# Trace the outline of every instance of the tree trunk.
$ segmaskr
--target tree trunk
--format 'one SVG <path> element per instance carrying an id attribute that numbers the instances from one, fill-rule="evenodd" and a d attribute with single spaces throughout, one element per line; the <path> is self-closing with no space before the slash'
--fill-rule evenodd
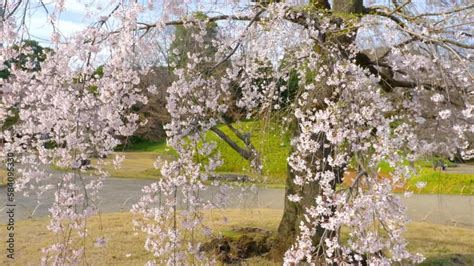
<path id="1" fill-rule="evenodd" d="M 302 222 L 306 222 L 304 217 L 305 209 L 315 205 L 315 200 L 320 192 L 320 185 L 316 182 L 310 182 L 310 184 L 306 184 L 301 187 L 294 184 L 295 175 L 288 165 L 288 177 L 286 181 L 285 199 L 283 216 L 279 225 L 273 246 L 268 257 L 274 260 L 281 260 L 288 249 L 294 244 L 296 239 L 300 232 L 299 227 Z M 356 13 L 363 12 L 364 9 L 362 0 L 333 0 L 332 11 L 343 13 Z M 307 158 L 308 162 L 314 161 L 315 157 L 323 163 L 323 159 L 332 153 L 332 149 L 322 148 Z M 315 235 L 312 240 L 314 246 L 318 245 L 324 230 L 318 226 Z M 332 170 L 335 174 L 336 178 L 334 186 L 342 180 L 343 172 L 341 169 L 329 169 L 326 165 L 326 170 Z M 287 196 L 297 194 L 303 198 L 298 202 L 291 202 Z M 317 0 L 312 3 L 323 4 L 328 1 L 322 0 Z M 321 144 L 328 144 L 323 136 Z M 324 98 L 325 93 L 320 93 L 321 98 Z M 351 42 L 347 40 L 343 40 L 342 43 Z"/>
<path id="2" fill-rule="evenodd" d="M 306 208 L 314 206 L 316 198 L 320 193 L 320 186 L 318 182 L 312 182 L 299 186 L 294 183 L 295 174 L 289 165 L 288 168 L 288 177 L 286 181 L 285 199 L 283 216 L 278 228 L 276 238 L 269 255 L 272 260 L 281 260 L 286 252 L 295 242 L 297 237 L 300 233 L 299 227 L 302 222 L 307 223 L 304 216 Z M 333 169 L 328 165 L 324 163 L 325 159 L 334 153 L 332 147 L 327 147 L 329 144 L 324 135 L 313 136 L 313 140 L 320 140 L 320 149 L 307 156 L 305 159 L 310 167 L 318 160 L 321 165 L 325 165 L 325 170 L 334 172 L 336 178 L 333 184 L 333 188 L 342 180 L 343 170 L 338 168 Z M 318 227 L 312 240 L 314 247 L 318 245 L 325 229 Z M 298 195 L 302 198 L 299 202 L 293 202 L 288 199 L 288 195 Z"/>
<path id="3" fill-rule="evenodd" d="M 363 13 L 364 11 L 363 1 L 361 0 L 333 0 L 332 9 L 334 11 L 344 13 Z"/>
<path id="4" fill-rule="evenodd" d="M 306 184 L 302 187 L 296 186 L 293 181 L 295 176 L 288 165 L 288 177 L 286 181 L 286 185 L 284 209 L 283 216 L 278 228 L 276 237 L 269 255 L 272 260 L 278 261 L 282 259 L 286 251 L 295 243 L 296 239 L 300 232 L 299 225 L 306 220 L 304 220 L 305 208 L 310 206 L 314 206 L 315 202 L 315 199 L 319 193 L 320 187 L 316 181 L 309 184 Z M 288 199 L 288 195 L 298 194 L 302 196 L 301 202 L 293 202 Z M 313 245 L 317 245 L 321 237 L 322 230 L 319 229 L 313 240 Z M 299 189 L 301 192 L 297 193 Z"/>

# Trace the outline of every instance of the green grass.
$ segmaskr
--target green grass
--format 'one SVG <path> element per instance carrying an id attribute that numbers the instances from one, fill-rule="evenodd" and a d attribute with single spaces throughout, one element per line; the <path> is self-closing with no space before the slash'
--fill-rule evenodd
<path id="1" fill-rule="evenodd" d="M 471 174 L 449 173 L 451 172 L 442 171 L 439 167 L 437 171 L 433 169 L 434 162 L 437 161 L 442 160 L 447 167 L 456 167 L 455 163 L 451 162 L 448 160 L 438 157 L 433 157 L 420 160 L 415 163 L 418 170 L 418 175 L 414 176 L 407 181 L 404 190 L 409 190 L 417 193 L 440 194 L 447 194 L 470 195 L 474 195 L 474 172 Z M 388 163 L 382 162 L 379 166 L 381 173 L 388 176 L 393 170 Z M 415 186 L 420 182 L 426 182 L 426 186 L 420 189 Z"/>
<path id="2" fill-rule="evenodd" d="M 131 137 L 128 141 L 127 145 L 119 145 L 116 149 L 117 152 L 123 151 L 130 152 L 147 152 L 164 154 L 171 155 L 176 155 L 175 151 L 171 149 L 166 145 L 166 141 L 151 141 L 143 139 L 139 137 Z"/>
<path id="3" fill-rule="evenodd" d="M 157 179 L 161 176 L 160 170 L 154 167 L 154 163 L 159 155 L 161 158 L 170 160 L 174 158 L 168 154 L 145 153 L 127 152 L 125 155 L 125 159 L 122 164 L 120 168 L 116 169 L 110 164 L 106 166 L 106 169 L 113 177 L 128 178 Z"/>
<path id="4" fill-rule="evenodd" d="M 445 158 L 444 158 L 437 156 L 431 156 L 417 161 L 417 165 L 421 167 L 428 168 L 432 168 L 436 162 L 442 161 L 444 165 L 445 165 L 448 167 L 455 167 L 456 165 L 455 163 L 450 161 Z"/>
<path id="5" fill-rule="evenodd" d="M 142 265 L 153 256 L 143 249 L 145 238 L 143 233 L 135 233 L 132 229 L 132 215 L 128 213 L 110 213 L 92 217 L 87 223 L 88 231 L 88 237 L 85 242 L 87 263 L 97 265 Z M 410 223 L 407 231 L 404 235 L 409 242 L 408 249 L 413 252 L 418 252 L 423 254 L 428 258 L 424 265 L 452 265 L 448 262 L 461 261 L 466 265 L 472 265 L 474 261 L 474 245 L 472 241 L 474 237 L 474 230 L 470 229 L 424 223 Z M 222 209 L 204 211 L 204 223 L 212 230 L 214 235 L 224 235 L 239 238 L 240 228 L 253 227 L 276 231 L 282 214 L 282 210 L 266 209 Z M 4 255 L 0 260 L 0 265 L 39 265 L 41 254 L 41 249 L 59 240 L 46 228 L 48 220 L 44 218 L 37 220 L 29 220 L 17 221 L 15 229 L 15 261 L 9 261 Z M 281 265 L 281 263 L 272 262 L 262 257 L 255 257 L 242 262 L 246 265 Z M 93 248 L 93 241 L 100 236 L 104 236 L 108 244 L 102 248 Z M 1 234 L 0 240 L 4 244 L 6 234 Z M 200 241 L 210 241 L 201 237 L 197 236 Z M 78 236 L 73 236 L 74 243 Z"/>
<path id="6" fill-rule="evenodd" d="M 154 164 L 158 157 L 164 160 L 174 160 L 174 156 L 166 153 L 140 152 L 125 152 L 123 153 L 118 153 L 112 154 L 109 158 L 105 159 L 106 164 L 103 169 L 105 169 L 112 177 L 143 179 L 159 179 L 161 175 L 160 170 L 155 168 Z M 112 161 L 116 154 L 123 154 L 125 158 L 121 165 L 121 167 L 117 169 L 113 166 Z M 89 175 L 93 175 L 97 174 L 95 165 L 98 161 L 94 158 L 91 163 L 92 168 L 85 171 Z M 69 171 L 72 169 L 67 169 L 52 165 L 50 168 L 57 171 Z"/>
<path id="7" fill-rule="evenodd" d="M 407 189 L 413 190 L 414 192 L 421 193 L 448 194 L 470 195 L 474 195 L 474 174 L 467 174 L 449 173 L 442 171 L 436 171 L 431 168 L 422 168 L 419 175 L 410 178 L 407 185 Z M 419 182 L 426 182 L 426 186 L 422 189 L 418 189 L 415 185 Z"/>
<path id="8" fill-rule="evenodd" d="M 248 121 L 235 124 L 234 127 L 244 132 L 250 132 L 252 143 L 260 154 L 263 165 L 262 174 L 267 184 L 284 184 L 287 174 L 287 163 L 286 159 L 289 153 L 290 147 L 290 138 L 289 133 L 283 132 L 279 126 L 274 123 L 252 122 Z M 208 140 L 215 141 L 218 145 L 218 149 L 224 162 L 223 166 L 217 169 L 220 172 L 243 173 L 251 176 L 255 176 L 249 162 L 240 156 L 240 155 L 211 131 L 206 136 Z M 231 131 L 227 127 L 221 126 L 220 129 L 234 140 L 238 145 L 244 146 L 242 141 L 235 137 Z"/>
<path id="9" fill-rule="evenodd" d="M 259 152 L 263 163 L 262 175 L 267 184 L 279 187 L 284 186 L 285 180 L 287 173 L 287 164 L 286 159 L 289 153 L 290 146 L 288 133 L 282 132 L 281 128 L 275 123 L 269 123 L 248 121 L 234 124 L 234 127 L 244 132 L 250 132 L 252 143 Z M 209 132 L 205 135 L 208 140 L 217 142 L 219 152 L 224 162 L 224 164 L 216 170 L 222 173 L 241 173 L 253 177 L 257 177 L 249 162 L 241 156 L 213 132 Z M 166 146 L 166 142 L 153 142 L 134 137 L 127 146 L 118 148 L 117 151 L 125 151 L 127 159 L 130 152 L 133 161 L 139 153 L 143 153 L 143 162 L 137 162 L 141 166 L 146 166 L 148 172 L 154 172 L 148 168 L 150 164 L 149 153 L 164 155 L 168 158 L 176 155 L 175 151 Z M 125 167 L 122 174 L 120 170 L 116 171 L 111 175 L 119 177 L 140 177 L 143 171 L 137 172 Z M 225 133 L 235 142 L 244 148 L 243 142 L 239 139 L 225 126 L 218 126 Z M 147 175 L 143 178 L 148 178 L 151 176 Z"/>
<path id="10" fill-rule="evenodd" d="M 226 143 L 211 131 L 206 134 L 206 138 L 216 142 L 224 164 L 217 171 L 223 173 L 234 173 L 245 174 L 254 178 L 256 183 L 275 188 L 284 188 L 287 175 L 287 163 L 286 159 L 290 151 L 290 136 L 288 132 L 283 132 L 280 126 L 275 122 L 251 121 L 235 123 L 234 127 L 244 132 L 250 132 L 252 142 L 259 152 L 263 163 L 262 176 L 255 174 L 248 161 L 243 158 Z M 156 179 L 160 177 L 160 171 L 154 168 L 153 164 L 158 156 L 169 161 L 177 157 L 176 152 L 168 147 L 165 142 L 153 142 L 134 137 L 129 142 L 125 147 L 119 147 L 116 151 L 124 151 L 126 158 L 121 168 L 116 170 L 111 167 L 107 168 L 113 177 L 136 178 Z M 419 193 L 462 194 L 474 194 L 474 174 L 458 174 L 432 170 L 433 162 L 443 158 L 433 157 L 418 161 L 415 164 L 421 169 L 420 174 L 408 180 L 406 187 L 400 191 L 407 189 Z M 237 143 L 243 146 L 243 142 L 236 137 L 226 126 L 218 127 Z M 386 163 L 380 163 L 380 171 L 387 176 L 393 169 Z M 427 186 L 422 189 L 415 188 L 418 182 L 426 182 Z M 450 161 L 443 160 L 448 167 L 453 165 Z"/>

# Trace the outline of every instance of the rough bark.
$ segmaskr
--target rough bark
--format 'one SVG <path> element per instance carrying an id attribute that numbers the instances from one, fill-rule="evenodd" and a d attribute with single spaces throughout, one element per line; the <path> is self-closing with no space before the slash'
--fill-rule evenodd
<path id="1" fill-rule="evenodd" d="M 278 261 L 282 259 L 286 251 L 295 243 L 296 239 L 300 232 L 299 227 L 300 223 L 305 221 L 304 218 L 305 208 L 314 205 L 314 201 L 320 190 L 320 187 L 318 183 L 314 182 L 307 184 L 302 187 L 297 187 L 293 182 L 295 175 L 289 168 L 288 173 L 288 177 L 286 183 L 285 200 L 283 216 L 278 228 L 276 238 L 269 255 L 271 259 Z M 301 190 L 301 196 L 303 197 L 300 202 L 293 202 L 288 199 L 288 195 L 296 194 L 298 190 Z M 318 245 L 322 232 L 318 232 L 313 240 L 313 245 Z"/>
<path id="2" fill-rule="evenodd" d="M 315 205 L 315 199 L 320 193 L 320 186 L 318 182 L 310 182 L 301 186 L 296 186 L 294 182 L 295 174 L 288 165 L 288 177 L 286 181 L 284 212 L 278 228 L 274 244 L 270 252 L 269 257 L 274 260 L 281 260 L 287 250 L 295 243 L 296 239 L 300 232 L 299 228 L 301 223 L 306 223 L 305 214 L 305 209 Z M 334 186 L 342 180 L 343 171 L 339 168 L 333 169 L 323 162 L 325 158 L 332 154 L 333 150 L 329 145 L 326 139 L 323 135 L 317 135 L 312 139 L 320 141 L 321 148 L 308 155 L 305 159 L 311 167 L 317 160 L 321 165 L 325 164 L 325 170 L 334 171 L 336 178 L 333 185 Z M 312 239 L 314 247 L 318 245 L 323 234 L 324 230 L 318 226 L 316 235 Z M 302 197 L 299 202 L 293 202 L 288 199 L 288 195 L 294 195 L 296 194 Z"/>
<path id="3" fill-rule="evenodd" d="M 361 0 L 333 0 L 332 9 L 334 11 L 344 13 L 363 13 L 364 11 L 363 1 Z"/>
<path id="4" fill-rule="evenodd" d="M 274 260 L 281 260 L 287 250 L 294 244 L 296 239 L 300 232 L 299 226 L 302 222 L 306 222 L 304 216 L 306 207 L 315 206 L 315 200 L 320 192 L 320 185 L 316 182 L 312 182 L 301 187 L 294 184 L 295 173 L 288 166 L 288 177 L 286 183 L 284 211 L 283 216 L 278 228 L 274 243 L 268 257 Z M 343 13 L 356 13 L 363 12 L 364 9 L 362 0 L 333 0 L 332 11 Z M 307 157 L 308 162 L 314 162 L 315 160 L 322 160 L 331 154 L 332 149 L 326 149 L 322 148 Z M 314 246 L 319 244 L 323 232 L 323 228 L 317 228 L 317 232 L 312 240 Z M 342 180 L 343 172 L 341 169 L 332 169 L 326 168 L 326 170 L 331 170 L 335 172 L 336 178 L 334 185 Z M 325 90 L 323 85 L 318 94 L 322 100 L 332 94 Z M 297 194 L 302 197 L 301 202 L 293 202 L 288 199 L 288 195 L 292 195 Z M 347 45 L 350 40 L 341 40 L 341 48 L 342 50 L 345 42 Z M 327 144 L 324 137 L 320 136 L 319 137 L 323 143 Z M 314 1 L 319 3 L 323 3 L 326 1 Z"/>

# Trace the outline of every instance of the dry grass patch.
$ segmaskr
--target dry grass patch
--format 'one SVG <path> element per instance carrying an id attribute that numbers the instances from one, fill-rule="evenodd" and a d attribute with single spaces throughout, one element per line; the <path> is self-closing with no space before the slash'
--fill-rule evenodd
<path id="1" fill-rule="evenodd" d="M 7 181 L 8 179 L 7 174 L 8 172 L 4 169 L 0 169 L 0 187 L 3 186 L 7 185 Z"/>
<path id="2" fill-rule="evenodd" d="M 120 169 L 116 169 L 112 166 L 112 162 L 114 155 L 110 156 L 107 160 L 109 163 L 106 168 L 110 175 L 115 177 L 126 178 L 156 179 L 161 178 L 160 170 L 155 168 L 154 164 L 158 157 L 160 157 L 164 160 L 169 160 L 174 158 L 166 155 L 159 155 L 155 153 L 141 152 L 127 152 L 125 153 L 119 153 L 125 156 L 125 158 L 121 165 Z"/>
<path id="3" fill-rule="evenodd" d="M 93 265 L 142 265 L 153 257 L 144 250 L 144 237 L 142 233 L 132 231 L 132 215 L 128 213 L 111 213 L 91 218 L 88 222 L 90 237 L 86 245 L 87 262 Z M 472 265 L 474 250 L 474 230 L 471 229 L 422 223 L 411 223 L 405 237 L 410 241 L 409 249 L 413 251 L 422 253 L 429 258 L 429 264 L 444 265 L 444 262 L 461 261 L 467 265 Z M 214 233 L 228 236 L 234 234 L 238 228 L 247 227 L 255 227 L 275 231 L 281 218 L 282 211 L 270 209 L 225 209 L 205 212 L 205 223 L 214 230 Z M 46 229 L 47 219 L 29 220 L 17 222 L 16 234 L 15 260 L 13 264 L 3 256 L 0 261 L 0 265 L 38 265 L 41 255 L 41 248 L 46 247 L 55 240 L 55 236 Z M 243 264 L 252 265 L 278 265 L 260 257 L 248 260 Z M 99 236 L 104 236 L 107 242 L 106 248 L 92 248 L 94 239 Z M 0 242 L 4 244 L 6 235 L 2 234 Z"/>

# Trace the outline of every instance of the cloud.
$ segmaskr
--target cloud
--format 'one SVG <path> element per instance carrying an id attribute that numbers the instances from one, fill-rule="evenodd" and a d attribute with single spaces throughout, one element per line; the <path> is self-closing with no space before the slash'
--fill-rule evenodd
<path id="1" fill-rule="evenodd" d="M 62 20 L 58 22 L 58 27 L 60 32 L 65 35 L 68 36 L 69 36 L 78 31 L 82 30 L 87 27 L 87 25 L 83 23 L 79 22 L 75 22 L 66 20 Z"/>
<path id="2" fill-rule="evenodd" d="M 86 4 L 82 2 L 75 0 L 68 0 L 64 1 L 64 7 L 65 11 L 80 14 L 84 14 L 86 9 Z M 43 2 L 48 8 L 48 9 L 52 10 L 54 6 L 56 1 L 50 0 L 44 0 Z"/>
<path id="3" fill-rule="evenodd" d="M 76 1 L 77 0 L 69 0 L 65 1 L 65 11 L 72 12 L 78 14 L 84 15 L 84 14 L 86 11 L 86 7 L 84 3 Z"/>
<path id="4" fill-rule="evenodd" d="M 84 19 L 86 12 L 84 5 L 75 0 L 67 0 L 65 4 L 66 11 L 62 12 L 56 24 L 56 26 L 59 31 L 64 37 L 68 37 L 72 35 L 76 32 L 82 30 L 88 26 Z M 49 44 L 53 29 L 52 25 L 48 21 L 48 17 L 45 11 L 40 8 L 32 10 L 26 20 L 26 24 L 31 37 L 39 41 L 43 44 Z M 52 1 L 44 1 L 46 6 L 52 11 Z"/>
<path id="5" fill-rule="evenodd" d="M 48 22 L 46 17 L 42 14 L 36 14 L 32 16 L 27 20 L 28 29 L 31 35 L 34 39 L 37 39 L 42 42 L 49 42 L 53 29 L 52 25 Z M 87 24 L 70 19 L 66 16 L 61 16 L 61 19 L 56 23 L 56 27 L 63 36 L 68 37 L 72 35 L 78 31 L 82 30 L 87 27 Z"/>

